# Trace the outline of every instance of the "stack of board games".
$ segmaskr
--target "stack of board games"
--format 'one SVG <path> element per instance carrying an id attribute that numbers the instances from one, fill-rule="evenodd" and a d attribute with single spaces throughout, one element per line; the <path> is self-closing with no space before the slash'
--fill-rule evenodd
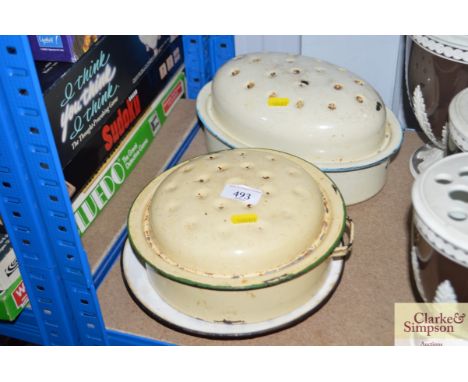
<path id="1" fill-rule="evenodd" d="M 103 36 L 74 64 L 59 62 L 36 62 L 40 81 L 54 137 L 70 197 L 76 211 L 84 199 L 90 194 L 92 186 L 107 164 L 118 155 L 117 151 L 123 148 L 122 143 L 131 132 L 139 129 L 147 118 L 146 112 L 156 112 L 159 103 L 154 100 L 164 101 L 165 96 L 169 98 L 171 88 L 177 84 L 175 102 L 185 93 L 185 76 L 180 83 L 184 65 L 181 36 Z M 89 226 L 79 222 L 81 234 Z M 153 128 L 153 138 L 159 128 Z M 86 209 L 88 218 L 92 213 Z M 157 119 L 162 123 L 160 114 Z"/>

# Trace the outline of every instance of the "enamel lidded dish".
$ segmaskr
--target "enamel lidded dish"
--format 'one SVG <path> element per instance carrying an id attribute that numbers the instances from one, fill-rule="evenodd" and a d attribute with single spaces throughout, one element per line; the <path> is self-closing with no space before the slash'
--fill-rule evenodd
<path id="1" fill-rule="evenodd" d="M 386 180 L 386 169 L 391 156 L 399 149 L 403 137 L 401 127 L 393 114 L 385 105 L 378 93 L 362 79 L 345 69 L 313 58 L 282 53 L 258 53 L 235 57 L 219 69 L 213 81 L 205 85 L 197 97 L 197 113 L 204 126 L 208 148 L 212 151 L 228 148 L 249 147 L 265 147 L 290 153 L 313 163 L 330 176 L 340 189 L 347 205 L 358 203 L 371 197 L 381 190 Z"/>
<path id="2" fill-rule="evenodd" d="M 272 150 L 247 148 L 223 151 L 205 155 L 183 163 L 158 176 L 139 195 L 131 208 L 128 220 L 129 240 L 133 252 L 145 267 L 148 281 L 158 298 L 173 311 L 184 317 L 182 323 L 171 322 L 178 326 L 211 335 L 216 325 L 227 325 L 229 330 L 220 332 L 226 335 L 252 334 L 283 325 L 315 309 L 332 291 L 337 284 L 343 265 L 343 258 L 349 251 L 353 236 L 352 224 L 347 218 L 343 200 L 338 189 L 326 175 L 310 163 L 288 154 Z M 184 323 L 188 319 L 195 323 L 193 329 Z M 209 325 L 207 330 L 200 329 L 200 325 Z M 350 243 L 342 244 L 345 235 Z M 153 312 L 162 317 L 162 312 Z"/>

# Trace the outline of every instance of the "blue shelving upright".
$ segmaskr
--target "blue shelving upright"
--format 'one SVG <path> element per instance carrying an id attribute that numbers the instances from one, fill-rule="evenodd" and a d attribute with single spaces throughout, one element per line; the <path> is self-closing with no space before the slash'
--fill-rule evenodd
<path id="1" fill-rule="evenodd" d="M 210 55 L 212 76 L 214 76 L 217 70 L 227 61 L 235 56 L 234 36 L 230 35 L 215 35 L 210 37 Z"/>
<path id="2" fill-rule="evenodd" d="M 42 343 L 49 345 L 95 345 L 106 344 L 105 328 L 99 308 L 87 258 L 79 238 L 54 141 L 28 41 L 25 36 L 1 36 L 0 44 L 0 210 L 20 265 L 20 269 L 28 293 Z M 3 324 L 2 328 L 8 335 L 8 324 Z"/>
<path id="3" fill-rule="evenodd" d="M 208 36 L 196 35 L 183 36 L 184 59 L 187 73 L 187 88 L 188 98 L 195 99 L 199 91 L 200 91 L 204 84 L 210 81 L 212 77 L 212 72 L 210 54 L 210 41 Z"/>
<path id="4" fill-rule="evenodd" d="M 230 35 L 214 35 L 210 36 L 202 35 L 188 35 L 183 37 L 183 41 L 187 78 L 188 98 L 195 99 L 203 86 L 212 79 L 216 72 L 224 63 L 235 55 L 234 37 Z"/>

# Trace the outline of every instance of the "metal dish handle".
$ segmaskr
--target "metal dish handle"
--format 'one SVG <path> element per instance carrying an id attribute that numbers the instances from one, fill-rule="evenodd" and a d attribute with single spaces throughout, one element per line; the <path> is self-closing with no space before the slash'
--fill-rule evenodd
<path id="1" fill-rule="evenodd" d="M 342 257 L 346 256 L 351 250 L 354 240 L 354 223 L 351 218 L 347 217 L 346 220 L 346 228 L 345 230 L 347 238 L 347 244 L 345 240 L 346 239 L 342 239 L 342 245 L 338 247 L 336 247 L 331 255 L 331 257 L 335 258 Z"/>

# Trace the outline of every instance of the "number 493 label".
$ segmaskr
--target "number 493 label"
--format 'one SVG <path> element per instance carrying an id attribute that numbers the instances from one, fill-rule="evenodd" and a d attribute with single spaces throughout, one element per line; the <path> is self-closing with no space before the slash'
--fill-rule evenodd
<path id="1" fill-rule="evenodd" d="M 262 195 L 262 191 L 257 189 L 251 188 L 247 186 L 242 185 L 226 184 L 221 194 L 221 197 L 229 199 L 237 200 L 245 202 L 254 205 L 259 202 Z"/>

